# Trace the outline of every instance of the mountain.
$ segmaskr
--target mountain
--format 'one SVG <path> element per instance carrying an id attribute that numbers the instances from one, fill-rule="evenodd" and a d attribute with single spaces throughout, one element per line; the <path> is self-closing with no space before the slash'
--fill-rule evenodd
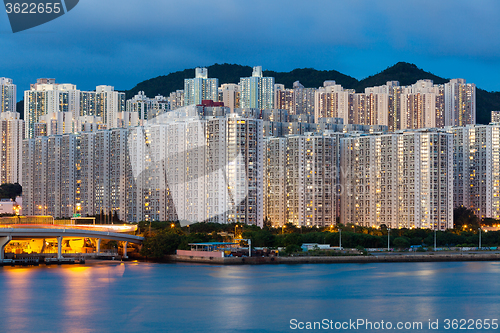
<path id="1" fill-rule="evenodd" d="M 491 120 L 491 111 L 500 110 L 500 92 L 489 92 L 485 90 L 477 88 L 476 91 L 476 122 L 480 124 L 488 124 Z"/>
<path id="2" fill-rule="evenodd" d="M 388 81 L 399 81 L 401 85 L 410 85 L 421 79 L 431 79 L 437 84 L 447 83 L 449 79 L 440 77 L 425 71 L 410 63 L 400 62 L 379 73 L 360 80 L 333 70 L 327 71 L 322 71 L 309 68 L 295 69 L 290 72 L 284 72 L 264 71 L 264 75 L 275 77 L 277 83 L 284 84 L 286 88 L 291 88 L 293 83 L 298 80 L 306 87 L 321 87 L 325 80 L 334 80 L 345 88 L 354 89 L 358 92 L 362 92 L 367 87 L 383 85 Z M 172 91 L 183 89 L 184 79 L 194 77 L 194 68 L 146 80 L 126 92 L 127 98 L 131 98 L 139 91 L 144 91 L 146 95 L 152 97 L 160 94 L 167 97 Z M 230 83 L 238 83 L 241 77 L 251 76 L 252 67 L 233 64 L 215 64 L 208 67 L 209 77 L 219 78 L 219 84 Z M 489 123 L 491 110 L 500 110 L 500 92 L 490 92 L 477 88 L 476 100 L 477 104 L 477 122 L 483 124 Z"/>
<path id="3" fill-rule="evenodd" d="M 436 84 L 443 84 L 449 81 L 449 79 L 442 78 L 418 68 L 416 65 L 404 62 L 400 62 L 379 73 L 368 77 L 358 82 L 354 89 L 358 92 L 362 92 L 365 88 L 383 85 L 388 81 L 399 81 L 401 86 L 405 86 L 413 84 L 418 80 L 427 79 L 431 79 Z"/>

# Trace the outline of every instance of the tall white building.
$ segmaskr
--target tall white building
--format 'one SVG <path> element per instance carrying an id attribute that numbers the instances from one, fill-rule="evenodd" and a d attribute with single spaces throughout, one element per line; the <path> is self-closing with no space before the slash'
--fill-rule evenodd
<path id="1" fill-rule="evenodd" d="M 239 83 L 241 92 L 240 97 L 241 98 L 240 103 L 241 108 L 274 109 L 274 89 L 275 81 L 273 77 L 263 77 L 262 68 L 261 66 L 253 67 L 252 77 L 241 78 Z"/>
<path id="2" fill-rule="evenodd" d="M 324 87 L 319 89 L 315 93 L 315 122 L 320 118 L 338 117 L 344 119 L 344 124 L 377 125 L 388 126 L 391 131 L 403 129 L 436 128 L 442 128 L 446 126 L 461 126 L 475 123 L 475 84 L 466 84 L 464 79 L 455 79 L 444 85 L 436 85 L 430 80 L 420 80 L 409 86 L 400 86 L 398 81 L 388 81 L 385 85 L 366 88 L 364 93 L 355 93 L 351 90 L 347 90 L 338 85 L 333 81 L 325 81 Z"/>
<path id="3" fill-rule="evenodd" d="M 17 88 L 15 84 L 13 84 L 13 80 L 5 77 L 0 77 L 0 113 L 7 112 L 16 112 L 16 104 Z"/>
<path id="4" fill-rule="evenodd" d="M 184 94 L 184 90 L 177 90 L 174 92 L 170 93 L 168 100 L 170 105 L 170 110 L 175 110 L 184 106 L 185 105 Z"/>
<path id="5" fill-rule="evenodd" d="M 48 182 L 49 178 L 48 171 L 48 136 L 31 139 L 27 139 L 23 141 L 23 166 L 22 170 L 23 174 L 23 214 L 30 215 L 48 215 L 49 209 L 48 204 L 49 200 L 48 195 Z"/>
<path id="6" fill-rule="evenodd" d="M 335 81 L 325 81 L 324 86 L 315 91 L 315 120 L 317 123 L 319 118 L 342 118 L 345 124 L 349 123 L 349 118 L 352 113 L 353 100 L 354 96 L 354 90 L 345 89 L 341 86 L 336 84 Z"/>
<path id="7" fill-rule="evenodd" d="M 126 108 L 125 93 L 115 91 L 113 86 L 108 86 L 102 85 L 96 87 L 96 116 L 101 117 L 104 123 L 108 129 L 114 128 L 118 127 L 118 120 L 120 112 L 125 112 Z"/>
<path id="8" fill-rule="evenodd" d="M 223 102 L 225 107 L 229 107 L 231 111 L 229 112 L 234 113 L 234 109 L 240 108 L 240 89 L 239 85 L 235 84 L 222 84 L 220 88 L 219 89 L 219 100 Z"/>
<path id="9" fill-rule="evenodd" d="M 146 120 L 150 120 L 160 115 L 169 110 L 169 104 L 167 98 L 160 95 L 157 96 L 153 99 L 146 96 L 143 91 L 141 91 L 131 99 L 126 101 L 126 115 L 121 114 L 119 118 L 126 121 L 118 126 L 119 127 L 142 126 Z"/>
<path id="10" fill-rule="evenodd" d="M 22 185 L 22 142 L 24 138 L 24 121 L 20 119 L 19 113 L 15 112 L 6 111 L 0 113 L 0 131 L 2 138 L 0 142 L 0 183 L 18 183 Z"/>
<path id="11" fill-rule="evenodd" d="M 289 115 L 290 114 L 295 114 L 295 93 L 293 89 L 289 89 L 281 88 L 282 85 L 275 85 L 275 87 L 278 86 L 278 89 L 275 89 L 275 100 L 274 105 L 275 109 L 287 110 Z"/>
<path id="12" fill-rule="evenodd" d="M 500 124 L 494 125 L 469 125 L 465 127 L 454 127 L 449 130 L 453 133 L 454 141 L 454 153 L 453 157 L 454 179 L 454 207 L 460 207 L 461 206 L 472 209 L 477 216 L 481 218 L 489 218 L 500 219 Z"/>
<path id="13" fill-rule="evenodd" d="M 32 84 L 29 91 L 24 92 L 25 127 L 26 137 L 33 138 L 35 133 L 35 123 L 41 123 L 41 117 L 47 115 L 51 116 L 52 114 L 61 112 L 65 113 L 69 113 L 70 117 L 75 118 L 79 115 L 80 103 L 80 91 L 72 84 L 56 84 L 54 79 L 38 79 L 36 84 Z"/>
<path id="14" fill-rule="evenodd" d="M 191 79 L 184 79 L 184 104 L 185 106 L 202 104 L 202 100 L 207 100 L 218 101 L 218 87 L 219 83 L 217 78 L 208 78 L 208 72 L 207 68 L 195 68 L 195 78 Z"/>
<path id="15" fill-rule="evenodd" d="M 314 116 L 315 110 L 315 98 L 316 88 L 305 88 L 299 81 L 295 81 L 293 85 L 294 105 L 293 113 L 289 114 L 303 115 Z"/>
<path id="16" fill-rule="evenodd" d="M 340 140 L 341 134 L 327 131 L 321 134 L 315 134 L 295 135 L 287 137 L 286 176 L 286 202 L 287 214 L 286 223 L 291 223 L 298 226 L 317 226 L 321 227 L 330 226 L 336 223 L 338 198 L 337 192 L 339 183 L 338 173 L 339 165 Z"/>
<path id="17" fill-rule="evenodd" d="M 445 107 L 445 126 L 464 126 L 476 123 L 476 84 L 466 83 L 466 79 L 453 79 L 444 85 Z"/>
<path id="18" fill-rule="evenodd" d="M 134 221 L 181 220 L 189 223 L 205 221 L 225 223 L 232 222 L 262 225 L 264 217 L 264 156 L 262 120 L 241 118 L 237 115 L 226 117 L 204 117 L 173 111 L 166 114 L 155 123 L 141 127 L 83 132 L 76 134 L 53 135 L 24 140 L 23 145 L 23 188 L 26 200 L 27 213 L 35 215 L 50 214 L 56 217 L 69 217 L 78 212 L 83 215 L 116 214 L 121 220 Z"/>
<path id="19" fill-rule="evenodd" d="M 266 139 L 265 144 L 265 177 L 264 181 L 265 195 L 265 205 L 264 209 L 265 213 L 265 217 L 272 226 L 283 226 L 287 221 L 287 175 L 286 171 L 287 159 L 287 139 L 283 137 L 271 137 Z"/>
<path id="20" fill-rule="evenodd" d="M 393 111 L 398 112 L 400 121 L 398 128 L 403 129 L 434 128 L 441 128 L 445 126 L 444 111 L 445 102 L 444 97 L 444 85 L 433 85 L 432 80 L 419 80 L 414 85 L 400 88 L 400 107 L 399 112 L 395 107 Z"/>
<path id="21" fill-rule="evenodd" d="M 118 127 L 118 121 L 120 113 L 125 112 L 126 107 L 125 98 L 125 93 L 115 91 L 114 87 L 101 85 L 96 87 L 96 91 L 81 91 L 77 89 L 76 85 L 68 84 L 56 84 L 54 79 L 38 79 L 36 84 L 32 84 L 29 91 L 24 92 L 26 137 L 31 138 L 35 137 L 36 132 L 50 135 L 77 132 L 86 124 L 81 122 L 89 117 L 98 117 L 101 123 L 99 124 L 101 128 L 114 128 Z M 39 124 L 43 124 L 44 131 L 40 131 L 41 127 Z"/>
<path id="22" fill-rule="evenodd" d="M 444 131 L 432 130 L 420 130 L 381 135 L 353 135 L 342 139 L 341 164 L 341 182 L 342 186 L 341 203 L 341 222 L 371 227 L 378 227 L 383 224 L 390 228 L 426 228 L 444 230 L 453 227 L 453 137 Z"/>
<path id="23" fill-rule="evenodd" d="M 230 188 L 229 195 L 235 198 L 242 198 L 246 192 L 247 194 L 244 200 L 231 206 L 227 214 L 228 223 L 235 222 L 262 226 L 264 217 L 264 193 L 263 189 L 264 181 L 264 141 L 263 124 L 262 120 L 241 118 L 236 115 L 230 115 L 227 119 L 227 143 L 226 147 L 227 161 L 226 174 L 228 183 Z"/>

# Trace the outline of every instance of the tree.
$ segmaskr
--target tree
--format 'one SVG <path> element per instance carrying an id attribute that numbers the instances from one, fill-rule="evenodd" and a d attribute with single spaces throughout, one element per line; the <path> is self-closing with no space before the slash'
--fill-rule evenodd
<path id="1" fill-rule="evenodd" d="M 469 229 L 476 230 L 480 227 L 480 219 L 475 215 L 473 210 L 462 206 L 454 209 L 453 213 L 454 221 L 454 225 L 455 229 L 461 230 L 465 228 Z"/>
<path id="2" fill-rule="evenodd" d="M 121 222 L 119 218 L 116 209 L 114 212 L 112 221 L 115 223 L 119 223 Z"/>
<path id="3" fill-rule="evenodd" d="M 146 238 L 144 242 L 140 253 L 146 257 L 155 258 L 162 258 L 166 255 L 174 254 L 177 249 L 181 243 L 181 236 L 175 232 L 168 232 L 164 230 L 157 232 L 154 236 Z"/>
<path id="4" fill-rule="evenodd" d="M 22 194 L 22 187 L 20 184 L 16 183 L 12 184 L 10 183 L 7 183 L 0 185 L 0 198 L 3 199 L 10 199 L 15 200 L 17 196 L 23 195 Z"/>
<path id="5" fill-rule="evenodd" d="M 398 237 L 394 239 L 393 243 L 395 247 L 400 248 L 406 248 L 410 247 L 410 242 L 408 238 L 403 236 L 404 237 Z"/>

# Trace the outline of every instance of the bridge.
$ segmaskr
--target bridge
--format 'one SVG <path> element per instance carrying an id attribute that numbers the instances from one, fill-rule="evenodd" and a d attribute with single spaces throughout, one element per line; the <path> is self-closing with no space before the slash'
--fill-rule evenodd
<path id="1" fill-rule="evenodd" d="M 12 225 L 8 226 L 0 227 L 0 262 L 4 260 L 6 245 L 13 240 L 40 239 L 53 238 L 57 239 L 58 246 L 57 259 L 63 259 L 62 252 L 62 244 L 63 238 L 90 238 L 97 239 L 97 253 L 100 253 L 100 243 L 101 239 L 111 240 L 124 242 L 123 250 L 124 248 L 123 257 L 127 258 L 127 246 L 129 242 L 132 243 L 141 244 L 144 239 L 143 237 L 128 234 L 123 232 L 131 231 L 129 227 L 123 226 L 68 226 L 46 225 Z"/>

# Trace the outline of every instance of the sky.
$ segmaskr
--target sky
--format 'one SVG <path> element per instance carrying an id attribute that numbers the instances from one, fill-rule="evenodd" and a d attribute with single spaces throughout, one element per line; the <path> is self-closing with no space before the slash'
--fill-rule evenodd
<path id="1" fill-rule="evenodd" d="M 425 70 L 446 78 L 463 78 L 488 91 L 500 91 L 500 2 L 496 0 L 418 0 L 412 1 L 374 0 L 271 0 L 81 0 L 73 10 L 50 22 L 22 32 L 12 33 L 6 13 L 0 14 L 0 35 L 1 55 L 0 76 L 12 78 L 18 87 L 18 98 L 22 100 L 22 92 L 40 77 L 56 78 L 57 83 L 72 83 L 82 90 L 94 90 L 97 85 L 111 85 L 120 90 L 130 89 L 143 80 L 189 68 L 211 65 L 215 63 L 233 63 L 252 66 L 262 65 L 264 70 L 289 71 L 295 68 L 333 69 L 359 79 L 375 74 L 400 61 L 410 62 Z"/>

